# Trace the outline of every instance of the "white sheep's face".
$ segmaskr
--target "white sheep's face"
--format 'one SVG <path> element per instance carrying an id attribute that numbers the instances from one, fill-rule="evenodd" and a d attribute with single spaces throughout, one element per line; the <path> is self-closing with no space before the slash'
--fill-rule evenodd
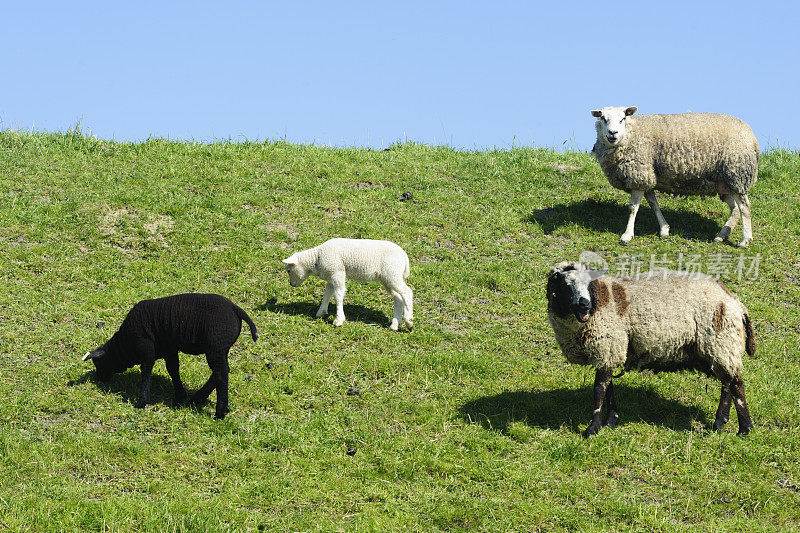
<path id="1" fill-rule="evenodd" d="M 604 107 L 604 108 L 591 111 L 592 116 L 597 118 L 595 125 L 597 133 L 597 138 L 606 145 L 613 146 L 619 144 L 625 136 L 626 130 L 626 119 L 637 111 L 637 107 Z"/>
<path id="2" fill-rule="evenodd" d="M 289 276 L 290 285 L 294 287 L 300 286 L 310 273 L 300 265 L 296 255 L 294 255 L 286 259 L 282 260 L 285 266 L 286 271 Z"/>
<path id="3" fill-rule="evenodd" d="M 547 290 L 548 306 L 558 315 L 564 317 L 572 315 L 581 322 L 588 322 L 592 311 L 592 299 L 589 286 L 592 281 L 601 274 L 597 271 L 592 271 L 587 269 L 586 265 L 578 262 L 566 262 L 558 265 L 552 269 L 548 277 Z"/>

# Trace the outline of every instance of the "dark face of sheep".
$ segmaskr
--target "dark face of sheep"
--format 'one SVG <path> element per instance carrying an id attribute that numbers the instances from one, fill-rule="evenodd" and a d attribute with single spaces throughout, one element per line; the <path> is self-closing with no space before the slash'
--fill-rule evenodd
<path id="1" fill-rule="evenodd" d="M 90 360 L 94 363 L 99 381 L 108 381 L 113 374 L 123 372 L 132 365 L 123 357 L 119 357 L 119 355 L 110 345 L 110 341 L 100 347 L 85 354 L 83 358 L 84 361 Z"/>
<path id="2" fill-rule="evenodd" d="M 586 270 L 582 264 L 568 264 L 564 266 L 560 265 L 552 269 L 548 278 L 547 289 L 548 306 L 557 316 L 564 317 L 572 315 L 580 322 L 587 322 L 593 310 L 593 303 L 589 287 L 593 277 L 592 273 Z"/>

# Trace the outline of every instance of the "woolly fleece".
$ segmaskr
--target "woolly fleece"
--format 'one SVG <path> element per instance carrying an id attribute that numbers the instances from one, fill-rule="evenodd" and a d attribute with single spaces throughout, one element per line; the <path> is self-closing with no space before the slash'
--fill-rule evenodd
<path id="1" fill-rule="evenodd" d="M 712 373 L 722 380 L 731 378 L 742 370 L 742 358 L 748 339 L 745 323 L 747 311 L 743 304 L 718 281 L 709 277 L 696 277 L 677 272 L 645 273 L 636 279 L 602 276 L 593 281 L 594 294 L 613 295 L 595 303 L 595 307 L 588 321 L 582 324 L 572 316 L 559 316 L 553 310 L 552 301 L 548 308 L 548 316 L 557 340 L 567 360 L 572 363 L 590 365 L 601 370 L 612 370 L 616 368 L 665 370 L 691 368 Z M 720 317 L 720 303 L 725 309 Z"/>
<path id="2" fill-rule="evenodd" d="M 331 297 L 335 298 L 337 309 L 337 315 L 333 325 L 338 326 L 344 323 L 343 301 L 346 289 L 346 280 L 350 279 L 362 282 L 380 282 L 394 298 L 394 312 L 390 326 L 394 331 L 404 322 L 409 328 L 413 327 L 413 292 L 404 281 L 410 275 L 410 264 L 406 252 L 397 244 L 383 240 L 333 238 L 316 247 L 298 252 L 283 260 L 292 286 L 298 286 L 311 274 L 328 282 L 323 299 L 316 317 L 326 316 Z"/>
<path id="3" fill-rule="evenodd" d="M 609 145 L 598 138 L 592 151 L 611 185 L 625 191 L 653 189 L 676 195 L 713 195 L 721 193 L 718 183 L 730 192 L 746 194 L 756 181 L 760 156 L 757 139 L 748 125 L 739 119 L 723 114 L 701 113 L 634 115 L 627 118 L 626 133 L 617 145 Z"/>

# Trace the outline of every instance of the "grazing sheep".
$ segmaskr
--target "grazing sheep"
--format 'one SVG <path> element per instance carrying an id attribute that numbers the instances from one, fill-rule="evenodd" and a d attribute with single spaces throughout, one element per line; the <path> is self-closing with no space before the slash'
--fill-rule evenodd
<path id="1" fill-rule="evenodd" d="M 739 247 L 746 247 L 752 240 L 750 201 L 746 194 L 756 181 L 760 156 L 758 143 L 750 127 L 741 120 L 722 114 L 700 113 L 639 115 L 634 117 L 637 107 L 604 107 L 590 112 L 596 119 L 597 140 L 592 151 L 611 185 L 631 193 L 627 226 L 620 240 L 623 245 L 633 239 L 635 218 L 643 196 L 654 210 L 660 229 L 660 236 L 665 239 L 669 234 L 669 226 L 665 220 L 656 199 L 655 190 L 678 195 L 718 195 L 730 208 L 730 217 L 715 238 L 715 243 L 727 239 L 741 215 L 744 234 Z"/>
<path id="2" fill-rule="evenodd" d="M 593 419 L 583 435 L 589 437 L 601 428 L 601 411 L 604 399 L 609 399 L 605 426 L 615 427 L 618 416 L 613 390 L 612 373 L 615 368 L 660 371 L 697 370 L 722 381 L 722 392 L 713 427 L 717 431 L 727 422 L 732 399 L 736 407 L 740 435 L 747 434 L 753 426 L 746 403 L 742 375 L 742 353 L 754 354 L 755 347 L 753 332 L 746 308 L 721 282 L 710 277 L 677 272 L 646 273 L 634 278 L 617 278 L 601 275 L 578 262 L 563 262 L 551 269 L 547 284 L 548 316 L 556 338 L 567 360 L 572 363 L 595 366 L 596 370 Z"/>
<path id="3" fill-rule="evenodd" d="M 155 361 L 164 357 L 168 372 L 173 381 L 176 403 L 183 403 L 188 396 L 179 376 L 178 351 L 190 354 L 204 354 L 213 373 L 203 387 L 192 396 L 191 402 L 196 405 L 204 403 L 213 389 L 217 390 L 216 418 L 223 419 L 228 411 L 228 352 L 240 334 L 242 319 L 249 325 L 253 341 L 257 340 L 256 326 L 246 312 L 226 298 L 216 294 L 200 294 L 192 293 L 140 301 L 128 313 L 118 331 L 103 345 L 85 355 L 83 361 L 92 360 L 95 365 L 98 377 L 102 381 L 107 381 L 113 374 L 122 372 L 135 365 L 140 365 L 142 376 L 139 399 L 135 407 L 142 408 L 149 402 L 151 374 Z"/>
<path id="4" fill-rule="evenodd" d="M 328 315 L 328 306 L 332 296 L 335 298 L 337 311 L 333 326 L 341 326 L 345 320 L 343 305 L 347 278 L 363 282 L 379 281 L 394 298 L 394 313 L 389 327 L 396 331 L 404 322 L 410 330 L 413 326 L 413 293 L 404 280 L 408 277 L 410 272 L 408 256 L 402 248 L 392 242 L 381 240 L 333 238 L 316 247 L 298 252 L 283 261 L 292 286 L 297 287 L 310 275 L 314 275 L 328 282 L 326 286 L 322 302 L 316 314 L 318 318 Z"/>

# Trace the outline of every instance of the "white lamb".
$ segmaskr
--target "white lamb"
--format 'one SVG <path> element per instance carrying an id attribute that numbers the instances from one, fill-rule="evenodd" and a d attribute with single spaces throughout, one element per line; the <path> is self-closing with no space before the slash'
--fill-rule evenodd
<path id="1" fill-rule="evenodd" d="M 292 286 L 297 287 L 310 275 L 314 275 L 328 282 L 322 302 L 316 314 L 318 318 L 326 316 L 331 297 L 335 298 L 337 311 L 333 326 L 341 326 L 345 320 L 343 305 L 347 278 L 363 282 L 379 281 L 394 298 L 394 312 L 389 329 L 397 330 L 404 322 L 410 330 L 413 326 L 413 292 L 405 282 L 410 273 L 409 260 L 405 251 L 395 243 L 383 240 L 333 238 L 316 247 L 298 252 L 283 260 Z"/>

